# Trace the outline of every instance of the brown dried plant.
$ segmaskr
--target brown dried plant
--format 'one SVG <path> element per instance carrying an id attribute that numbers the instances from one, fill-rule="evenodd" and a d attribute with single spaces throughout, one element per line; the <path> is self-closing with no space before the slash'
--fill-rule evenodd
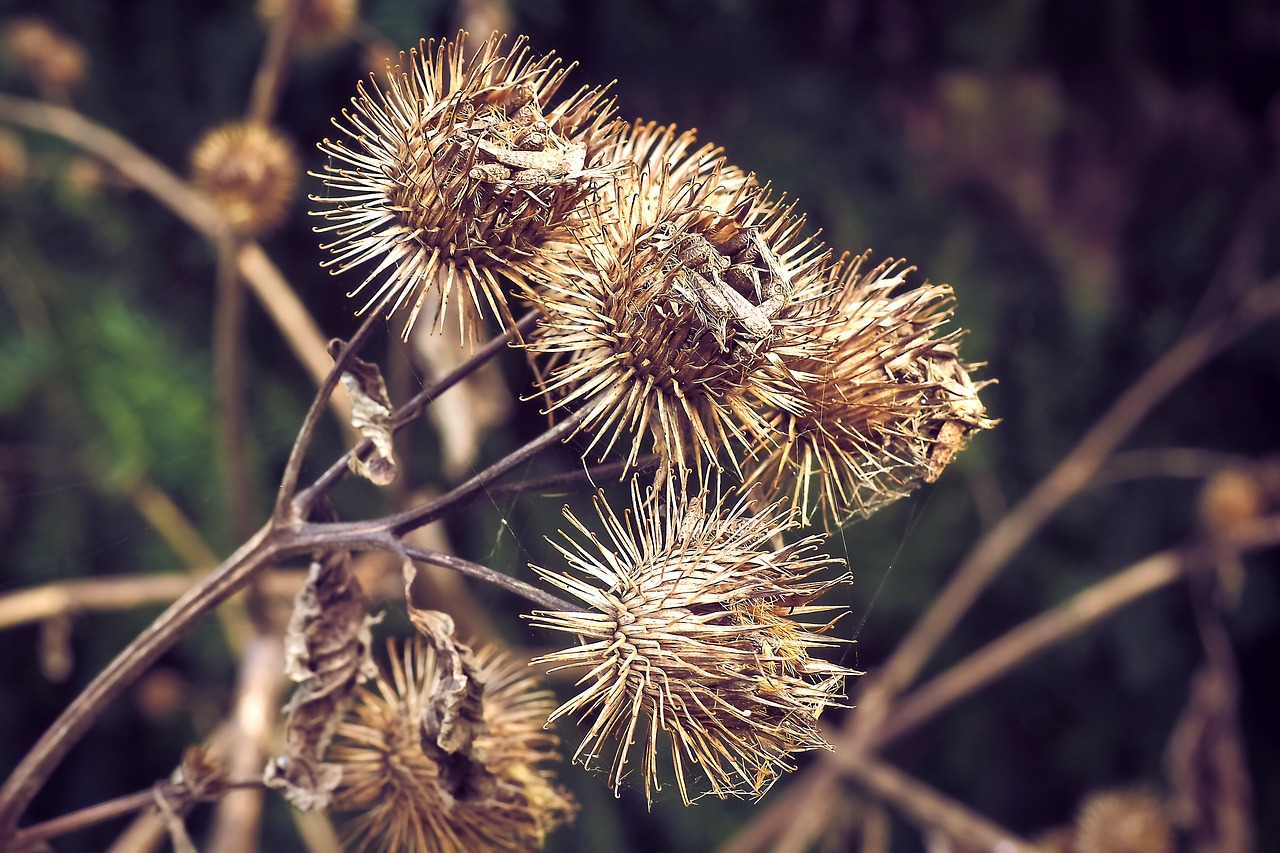
<path id="1" fill-rule="evenodd" d="M 315 212 L 330 223 L 317 229 L 334 237 L 326 247 L 336 256 L 324 264 L 339 273 L 364 264 L 374 267 L 350 295 L 354 296 L 382 277 L 361 310 L 367 310 L 392 293 L 391 312 L 409 306 L 405 338 L 425 306 L 441 326 L 452 299 L 460 333 L 469 340 L 474 314 L 490 315 L 509 325 L 512 321 L 501 276 L 518 283 L 539 274 L 543 247 L 569 238 L 571 228 L 585 218 L 596 184 L 614 173 L 604 154 L 612 137 L 611 106 L 602 87 L 583 88 L 552 106 L 568 71 L 554 55 L 532 56 L 522 36 L 504 51 L 503 38 L 495 34 L 469 55 L 463 33 L 454 40 L 424 41 L 387 70 L 385 84 L 359 85 L 350 110 L 333 123 L 349 140 L 326 140 L 319 147 L 332 158 L 319 175 L 334 193 L 312 198 L 326 208 Z"/>
<path id="2" fill-rule="evenodd" d="M 600 496 L 595 502 L 605 541 L 566 508 L 565 515 L 576 533 L 554 544 L 566 561 L 567 571 L 533 567 L 543 578 L 589 606 L 587 612 L 534 612 L 532 623 L 578 637 L 580 644 L 539 658 L 539 663 L 585 670 L 578 695 L 555 710 L 551 717 L 578 716 L 588 730 L 574 757 L 587 765 L 606 765 L 609 785 L 617 794 L 632 762 L 638 759 L 647 801 L 660 789 L 660 752 L 668 752 L 678 791 L 687 804 L 705 792 L 719 796 L 762 796 L 791 764 L 794 753 L 828 746 L 817 725 L 823 709 L 840 704 L 848 669 L 810 655 L 811 651 L 840 643 L 827 634 L 831 622 L 811 624 L 793 618 L 831 610 L 811 603 L 832 587 L 850 581 L 847 572 L 820 580 L 814 577 L 841 564 L 819 552 L 820 538 L 808 537 L 776 548 L 770 541 L 790 527 L 786 513 L 775 505 L 753 515 L 746 500 L 714 499 L 707 492 L 686 500 L 669 487 L 664 499 L 641 499 L 639 485 L 632 485 L 633 508 L 620 518 Z"/>
<path id="3" fill-rule="evenodd" d="M 823 271 L 826 249 L 802 233 L 804 221 L 708 145 L 692 150 L 694 135 L 638 122 L 614 150 L 615 159 L 640 164 L 635 180 L 619 179 L 602 191 L 601 208 L 607 212 L 562 259 L 559 275 L 529 294 L 546 317 L 528 346 L 533 353 L 550 357 L 543 389 L 555 399 L 554 409 L 570 407 L 587 411 L 580 430 L 591 435 L 585 453 L 606 455 L 621 442 L 632 465 L 649 438 L 665 469 L 684 475 L 728 455 L 734 468 L 742 451 L 770 436 L 765 413 L 777 409 L 799 413 L 810 409 L 806 385 L 815 378 L 798 365 L 821 357 L 820 314 L 813 305 L 828 296 L 829 282 Z"/>
<path id="4" fill-rule="evenodd" d="M 389 643 L 387 664 L 370 684 L 357 692 L 354 710 L 338 727 L 331 757 L 344 770 L 334 808 L 352 814 L 352 832 L 359 849 L 434 851 L 453 853 L 541 848 L 548 833 L 572 817 L 576 808 L 568 794 L 556 786 L 546 764 L 558 761 L 556 736 L 543 728 L 554 703 L 550 693 L 540 688 L 522 663 L 486 647 L 476 654 L 476 665 L 483 687 L 483 726 L 469 753 L 484 763 L 486 785 L 481 790 L 459 790 L 445 780 L 439 757 L 423 749 L 421 728 L 424 712 L 435 702 L 440 680 L 437 652 L 416 637 L 402 644 Z"/>
<path id="5" fill-rule="evenodd" d="M 558 757 L 550 723 L 573 716 L 587 726 L 575 759 L 604 769 L 616 795 L 636 770 L 648 802 L 672 778 L 685 804 L 704 796 L 761 798 L 805 751 L 831 749 L 820 715 L 843 705 L 849 668 L 832 661 L 843 641 L 833 632 L 840 610 L 817 599 L 852 578 L 819 537 L 795 529 L 818 512 L 836 523 L 864 514 L 937 477 L 967 434 L 990 426 L 954 334 L 940 330 L 951 309 L 948 288 L 906 285 L 902 264 L 834 263 L 794 205 L 688 132 L 650 122 L 616 128 L 605 87 L 586 87 L 558 100 L 568 67 L 495 34 L 470 53 L 464 35 L 422 42 L 356 95 L 336 123 L 344 138 L 320 142 L 327 195 L 313 197 L 333 272 L 364 268 L 365 321 L 350 341 L 331 343 L 332 362 L 285 465 L 274 511 L 261 530 L 138 637 L 36 745 L 0 795 L 0 847 L 57 762 L 115 696 L 206 612 L 275 564 L 307 556 L 315 561 L 289 629 L 290 674 L 303 686 L 287 707 L 285 749 L 266 776 L 296 807 L 347 811 L 360 849 L 468 850 L 536 848 L 576 810 L 545 766 Z M 394 435 L 442 393 L 515 341 L 522 341 L 555 420 L 544 433 L 445 494 L 366 521 L 338 521 L 327 495 L 349 473 L 385 487 L 401 475 Z M 369 685 L 367 603 L 347 556 L 367 550 L 392 551 L 404 561 L 409 582 L 419 561 L 465 572 L 535 602 L 531 623 L 578 639 L 535 662 L 580 671 L 579 692 L 558 706 L 508 659 L 453 643 L 449 617 L 407 606 L 422 635 L 397 650 Z M 456 512 L 541 451 L 577 435 L 600 463 L 575 482 L 629 471 L 631 507 L 618 514 L 599 493 L 592 522 L 565 510 L 571 531 L 553 543 L 565 566 L 534 568 L 543 581 L 577 599 L 571 602 L 500 572 L 406 541 L 416 528 Z M 286 148 L 256 120 L 212 132 L 195 151 L 193 187 L 156 179 L 139 151 L 122 158 L 139 186 L 179 186 L 180 205 L 215 240 L 238 237 L 227 252 L 261 251 L 253 241 L 282 217 L 293 167 Z M 359 359 L 379 320 L 406 310 L 405 336 L 424 311 L 439 329 L 450 316 L 468 346 L 478 319 L 494 320 L 502 332 L 456 369 L 409 400 L 396 402 L 376 365 Z M 359 443 L 302 488 L 303 461 L 324 406 L 341 382 L 353 396 Z M 259 107 L 269 113 L 283 66 L 267 64 Z M 646 480 L 640 456 L 652 448 L 659 472 Z M 535 309 L 516 322 L 512 292 Z"/>

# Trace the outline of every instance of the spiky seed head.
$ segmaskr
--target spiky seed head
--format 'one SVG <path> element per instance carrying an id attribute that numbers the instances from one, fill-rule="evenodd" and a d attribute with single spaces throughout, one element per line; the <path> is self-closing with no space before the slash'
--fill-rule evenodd
<path id="1" fill-rule="evenodd" d="M 601 208 L 612 215 L 599 218 L 596 232 L 582 234 L 571 258 L 529 296 L 541 306 L 545 319 L 530 342 L 530 349 L 549 359 L 542 386 L 559 407 L 587 409 L 581 431 L 592 435 L 586 452 L 607 454 L 621 438 L 632 463 L 648 438 L 667 465 L 684 474 L 715 461 L 725 447 L 745 448 L 766 437 L 768 426 L 761 413 L 770 407 L 799 412 L 807 410 L 806 376 L 787 365 L 818 355 L 820 326 L 812 305 L 826 296 L 827 280 L 820 275 L 826 254 L 821 244 L 802 234 L 804 220 L 736 168 L 726 164 L 717 147 L 694 148 L 694 135 L 638 122 L 615 148 L 614 159 L 640 165 L 634 180 L 619 180 L 601 192 Z"/>
<path id="2" fill-rule="evenodd" d="M 522 36 L 504 51 L 503 38 L 495 34 L 468 56 L 462 33 L 454 41 L 424 41 L 387 71 L 385 85 L 359 86 L 352 108 L 333 122 L 347 139 L 325 140 L 318 147 L 331 158 L 320 176 L 331 192 L 313 198 L 327 223 L 316 230 L 334 237 L 324 247 L 335 254 L 325 265 L 337 273 L 368 264 L 368 275 L 349 295 L 356 296 L 378 281 L 361 312 L 390 295 L 392 312 L 408 307 L 405 337 L 427 303 L 439 327 L 452 300 L 461 303 L 455 311 L 461 335 L 470 336 L 472 317 L 489 315 L 511 322 L 501 277 L 517 282 L 539 274 L 544 246 L 571 239 L 571 230 L 595 212 L 590 207 L 596 185 L 615 173 L 604 157 L 616 132 L 603 88 L 584 88 L 552 105 L 568 71 L 553 54 L 532 57 Z"/>
<path id="3" fill-rule="evenodd" d="M 292 42 L 301 53 L 315 53 L 337 45 L 350 35 L 359 10 L 359 0 L 299 0 L 292 32 Z M 260 20 L 269 25 L 275 22 L 283 13 L 287 0 L 259 0 L 257 9 Z"/>
<path id="4" fill-rule="evenodd" d="M 950 287 L 927 284 L 908 289 L 904 278 L 913 268 L 891 258 L 869 269 L 867 252 L 849 262 L 845 257 L 828 272 L 835 284 L 825 303 L 817 306 L 825 315 L 822 339 L 829 345 L 820 357 L 791 362 L 791 368 L 816 377 L 808 386 L 811 406 L 804 410 L 777 408 L 768 416 L 768 433 L 777 440 L 757 446 L 756 461 L 747 477 L 771 499 L 786 494 L 807 522 L 820 513 L 827 524 L 841 525 L 907 495 L 923 482 L 934 482 L 966 437 L 972 432 L 991 427 L 968 365 L 958 357 L 958 332 L 944 329 L 954 306 Z"/>
<path id="5" fill-rule="evenodd" d="M 244 235 L 258 236 L 273 230 L 283 221 L 295 194 L 300 174 L 300 167 L 293 146 L 286 138 L 271 128 L 257 122 L 233 122 L 216 128 L 205 134 L 192 150 L 191 158 L 193 183 L 223 214 L 233 229 Z"/>
<path id="6" fill-rule="evenodd" d="M 1075 853 L 1171 853 L 1175 848 L 1173 832 L 1169 818 L 1161 802 L 1154 794 L 1144 790 L 1123 789 L 1092 793 L 1081 805 L 1077 814 L 1074 847 Z"/>
<path id="7" fill-rule="evenodd" d="M 690 500 L 676 497 L 669 480 L 665 500 L 643 499 L 633 481 L 631 510 L 620 517 L 598 496 L 597 509 L 604 534 L 600 536 L 566 509 L 572 532 L 554 544 L 568 564 L 564 571 L 533 567 L 542 577 L 588 605 L 585 612 L 535 612 L 532 623 L 577 637 L 580 644 L 539 658 L 534 662 L 584 670 L 578 694 L 555 710 L 550 719 L 577 716 L 587 731 L 574 760 L 607 768 L 609 784 L 617 795 L 632 763 L 638 761 L 648 802 L 661 787 L 660 767 L 667 753 L 680 796 L 687 803 L 707 792 L 720 797 L 760 797 L 791 764 L 794 753 L 828 746 L 816 725 L 823 708 L 841 703 L 844 678 L 853 671 L 810 655 L 816 649 L 840 643 L 825 633 L 832 623 L 805 623 L 795 617 L 831 610 L 811 603 L 828 588 L 849 581 L 848 573 L 823 580 L 816 576 L 841 562 L 818 554 L 816 536 L 778 547 L 770 541 L 789 526 L 784 513 L 775 506 L 753 516 L 744 500 L 732 504 L 704 493 Z"/>
<path id="8" fill-rule="evenodd" d="M 557 737 L 543 728 L 554 703 L 549 692 L 541 690 L 523 665 L 489 649 L 475 653 L 484 680 L 483 715 L 486 732 L 476 737 L 471 755 L 481 757 L 497 785 L 474 798 L 455 797 L 441 783 L 436 763 L 421 749 L 420 721 L 438 680 L 436 653 L 416 637 L 398 654 L 394 640 L 389 646 L 389 666 L 358 692 L 355 704 L 339 727 L 328 757 L 343 768 L 342 782 L 336 792 L 335 809 L 353 813 L 352 828 L 360 850 L 456 853 L 542 848 L 549 832 L 573 818 L 576 807 L 567 793 L 555 785 L 546 763 L 559 761 Z"/>

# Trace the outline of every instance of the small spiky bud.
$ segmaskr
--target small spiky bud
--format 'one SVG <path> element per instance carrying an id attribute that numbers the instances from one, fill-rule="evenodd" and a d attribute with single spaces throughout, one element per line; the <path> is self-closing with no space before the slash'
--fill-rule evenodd
<path id="1" fill-rule="evenodd" d="M 777 408 L 769 418 L 769 433 L 777 442 L 758 446 L 758 462 L 747 476 L 770 496 L 787 494 L 808 522 L 820 511 L 825 521 L 839 525 L 858 515 L 865 516 L 914 490 L 920 483 L 935 481 L 969 432 L 995 425 L 986 415 L 967 365 L 957 356 L 957 332 L 939 333 L 953 309 L 950 288 L 926 284 L 905 290 L 904 276 L 913 269 L 891 259 L 866 271 L 867 253 L 830 269 L 836 284 L 826 304 L 818 307 L 827 313 L 822 337 L 829 347 L 819 357 L 791 363 L 792 369 L 814 375 L 809 392 L 810 408 L 800 411 Z"/>
<path id="2" fill-rule="evenodd" d="M 192 182 L 223 214 L 233 229 L 244 235 L 259 236 L 274 230 L 284 219 L 297 187 L 300 169 L 293 146 L 285 137 L 268 127 L 257 122 L 233 122 L 214 129 L 205 134 L 192 150 Z"/>
<path id="3" fill-rule="evenodd" d="M 545 763 L 559 760 L 556 737 L 543 729 L 546 718 L 554 703 L 549 692 L 537 688 L 524 666 L 488 649 L 475 653 L 483 687 L 483 730 L 475 739 L 469 754 L 484 764 L 485 777 L 496 782 L 480 791 L 455 792 L 444 780 L 435 759 L 422 748 L 421 727 L 424 709 L 432 703 L 439 679 L 436 651 L 415 637 L 398 657 L 394 642 L 389 645 L 389 667 L 358 692 L 354 707 L 338 728 L 328 758 L 343 768 L 342 781 L 334 796 L 336 810 L 356 813 L 351 826 L 362 850 L 468 853 L 478 851 L 542 848 L 549 832 L 571 819 L 576 808 L 568 794 L 555 785 Z"/>
<path id="4" fill-rule="evenodd" d="M 352 296 L 385 275 L 361 312 L 392 293 L 392 312 L 410 303 L 405 337 L 427 302 L 439 326 L 455 293 L 463 304 L 456 309 L 461 334 L 467 337 L 474 315 L 491 314 L 509 323 L 511 318 L 499 275 L 518 282 L 539 274 L 543 246 L 571 239 L 571 231 L 586 216 L 597 183 L 609 178 L 615 170 L 602 158 L 613 136 L 612 109 L 601 88 L 585 88 L 551 106 L 568 70 L 552 55 L 531 57 L 522 36 L 505 52 L 499 36 L 490 37 L 470 59 L 464 52 L 464 33 L 454 41 L 425 41 L 387 73 L 386 88 L 359 86 L 353 108 L 334 123 L 352 142 L 324 140 L 319 146 L 331 159 L 319 176 L 335 194 L 312 198 L 330 209 L 312 212 L 330 222 L 316 231 L 335 235 L 325 247 L 336 255 L 325 264 L 338 273 L 370 262 L 374 267 Z"/>
<path id="5" fill-rule="evenodd" d="M 1172 827 L 1165 810 L 1159 799 L 1151 793 L 1140 790 L 1117 790 L 1092 793 L 1081 805 L 1077 814 L 1074 853 L 1171 853 L 1175 849 Z"/>
<path id="6" fill-rule="evenodd" d="M 311 53 L 321 51 L 338 44 L 350 34 L 359 9 L 359 0 L 299 0 L 292 32 L 293 41 L 302 53 Z M 258 14 L 261 20 L 269 24 L 275 22 L 283 12 L 286 0 L 258 0 Z"/>
<path id="7" fill-rule="evenodd" d="M 825 295 L 824 247 L 800 235 L 804 220 L 722 159 L 719 149 L 708 145 L 693 150 L 694 135 L 637 123 L 616 148 L 614 158 L 642 165 L 635 180 L 620 180 L 602 192 L 602 208 L 615 214 L 600 220 L 598 232 L 582 236 L 583 257 L 572 257 L 530 297 L 539 303 L 546 318 L 529 344 L 532 351 L 551 357 L 544 389 L 562 405 L 588 410 L 581 429 L 593 436 L 586 453 L 600 447 L 607 454 L 618 440 L 630 436 L 629 459 L 633 463 L 648 437 L 666 465 L 682 473 L 712 465 L 725 447 L 744 449 L 767 436 L 762 410 L 806 411 L 805 375 L 787 366 L 807 356 L 818 357 L 817 323 L 808 308 Z"/>
<path id="8" fill-rule="evenodd" d="M 604 542 L 566 508 L 565 515 L 577 534 L 555 545 L 569 565 L 565 572 L 534 567 L 540 576 L 587 604 L 585 612 L 536 612 L 532 623 L 579 637 L 580 645 L 547 655 L 534 662 L 585 669 L 582 691 L 550 716 L 579 716 L 588 730 L 574 758 L 587 766 L 607 765 L 609 784 L 617 794 L 637 751 L 648 802 L 659 787 L 659 752 L 668 750 L 676 783 L 686 804 L 705 792 L 719 796 L 761 796 L 783 772 L 790 770 L 793 753 L 827 747 L 816 722 L 824 708 L 840 703 L 848 669 L 810 656 L 811 650 L 840 643 L 824 633 L 831 624 L 805 624 L 792 617 L 830 610 L 811 603 L 830 587 L 849 581 L 847 574 L 823 581 L 813 577 L 840 562 L 816 553 L 816 536 L 776 548 L 769 541 L 790 525 L 777 506 L 751 516 L 744 500 L 730 506 L 705 494 L 691 500 L 675 497 L 669 480 L 666 500 L 641 500 L 639 486 L 632 483 L 633 510 L 620 519 L 599 496 L 596 509 L 609 538 Z"/>

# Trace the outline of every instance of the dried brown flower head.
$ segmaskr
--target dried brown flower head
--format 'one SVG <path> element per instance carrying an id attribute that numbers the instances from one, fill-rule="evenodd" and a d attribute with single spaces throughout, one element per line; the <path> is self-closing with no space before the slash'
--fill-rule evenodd
<path id="1" fill-rule="evenodd" d="M 300 169 L 293 146 L 285 137 L 268 127 L 256 122 L 233 122 L 214 129 L 205 134 L 192 150 L 192 179 L 195 186 L 220 209 L 232 227 L 239 233 L 255 236 L 264 234 L 276 228 L 284 219 L 297 187 Z"/>
<path id="2" fill-rule="evenodd" d="M 499 275 L 518 282 L 538 274 L 543 246 L 572 238 L 571 231 L 587 213 L 595 186 L 615 172 L 603 158 L 613 137 L 612 108 L 601 88 L 585 88 L 551 106 L 568 70 L 552 55 L 531 57 L 522 36 L 503 52 L 501 36 L 492 36 L 468 59 L 462 33 L 456 41 L 424 42 L 387 73 L 386 89 L 359 86 L 352 110 L 334 123 L 352 142 L 325 140 L 319 147 L 332 158 L 320 176 L 335 194 L 312 199 L 331 207 L 318 213 L 330 223 L 316 230 L 335 236 L 325 247 L 336 255 L 326 263 L 339 272 L 368 263 L 374 266 L 351 296 L 383 277 L 362 312 L 391 292 L 394 312 L 412 301 L 405 337 L 425 305 L 441 324 L 455 294 L 463 304 L 456 309 L 461 333 L 467 334 L 475 313 L 511 321 Z"/>
<path id="3" fill-rule="evenodd" d="M 607 765 L 609 784 L 617 794 L 637 751 L 647 800 L 660 788 L 659 751 L 668 751 L 681 798 L 687 803 L 704 792 L 720 796 L 761 796 L 790 765 L 792 753 L 828 746 L 816 725 L 823 708 L 840 703 L 847 669 L 810 656 L 810 650 L 840 643 L 824 633 L 831 624 L 806 624 L 793 617 L 829 610 L 810 603 L 826 590 L 849 579 L 847 574 L 823 581 L 813 576 L 840 563 L 816 552 L 817 536 L 775 548 L 769 541 L 790 525 L 776 506 L 752 516 L 744 500 L 731 505 L 703 494 L 690 501 L 674 498 L 669 479 L 666 501 L 643 500 L 633 483 L 633 510 L 620 518 L 598 497 L 596 506 L 608 539 L 600 538 L 566 509 L 565 514 L 577 535 L 555 544 L 569 566 L 565 573 L 534 567 L 545 579 L 589 605 L 585 612 L 536 612 L 531 618 L 535 624 L 577 636 L 581 644 L 540 658 L 534 662 L 585 669 L 582 691 L 550 716 L 579 716 L 588 730 L 574 757 L 585 765 Z"/>
<path id="4" fill-rule="evenodd" d="M 956 349 L 958 333 L 941 331 L 952 310 L 951 288 L 926 284 L 906 290 L 903 279 L 912 268 L 892 259 L 866 270 L 867 253 L 831 269 L 836 286 L 823 308 L 829 321 L 821 334 L 829 347 L 818 357 L 791 364 L 816 378 L 809 386 L 810 409 L 798 411 L 779 407 L 770 415 L 768 431 L 775 443 L 762 443 L 748 479 L 764 486 L 766 496 L 788 495 L 807 522 L 820 510 L 827 523 L 841 524 L 856 516 L 863 516 L 909 493 L 921 483 L 935 481 L 967 434 L 993 425 L 976 393 L 981 386 L 973 382 Z"/>
<path id="5" fill-rule="evenodd" d="M 1077 815 L 1074 849 L 1077 853 L 1171 853 L 1175 848 L 1172 828 L 1168 817 L 1159 799 L 1149 792 L 1140 790 L 1116 790 L 1092 793 L 1081 805 Z"/>
<path id="6" fill-rule="evenodd" d="M 546 318 L 529 345 L 534 352 L 552 357 L 543 387 L 561 405 L 588 409 L 582 428 L 593 436 L 587 453 L 598 447 L 606 454 L 623 435 L 630 436 L 629 460 L 634 461 L 648 435 L 665 462 L 679 471 L 701 470 L 728 446 L 746 447 L 765 438 L 768 426 L 760 412 L 771 408 L 806 411 L 805 375 L 789 366 L 806 356 L 818 357 L 818 326 L 811 306 L 826 294 L 823 246 L 800 234 L 804 222 L 736 168 L 725 164 L 718 149 L 707 145 L 692 151 L 693 134 L 637 123 L 615 150 L 614 159 L 643 164 L 635 180 L 620 180 L 603 191 L 598 232 L 581 235 L 581 257 L 569 257 L 555 276 L 530 296 L 540 304 Z"/>
<path id="7" fill-rule="evenodd" d="M 69 89 L 74 88 L 83 80 L 88 64 L 87 54 L 81 46 L 42 18 L 31 16 L 9 20 L 4 26 L 4 42 L 11 62 L 37 86 L 46 97 L 65 98 Z"/>
<path id="8" fill-rule="evenodd" d="M 576 808 L 566 792 L 557 787 L 544 763 L 559 760 L 556 737 L 543 728 L 553 704 L 551 694 L 538 688 L 524 665 L 486 649 L 475 654 L 483 680 L 483 732 L 475 740 L 471 754 L 483 757 L 486 774 L 498 783 L 490 790 L 456 797 L 442 781 L 438 766 L 423 748 L 420 731 L 423 709 L 431 702 L 438 683 L 436 651 L 416 637 L 404 645 L 402 657 L 397 655 L 394 642 L 389 645 L 389 671 L 383 671 L 357 694 L 355 706 L 338 728 L 328 757 L 343 768 L 343 780 L 336 792 L 335 809 L 357 813 L 352 825 L 361 850 L 406 851 L 481 851 L 541 848 L 549 832 L 571 819 Z"/>
<path id="9" fill-rule="evenodd" d="M 359 0 L 299 0 L 292 32 L 293 42 L 301 52 L 308 53 L 321 51 L 338 44 L 350 34 L 359 9 Z M 280 17 L 288 0 L 258 0 L 258 14 L 260 19 L 269 24 Z"/>

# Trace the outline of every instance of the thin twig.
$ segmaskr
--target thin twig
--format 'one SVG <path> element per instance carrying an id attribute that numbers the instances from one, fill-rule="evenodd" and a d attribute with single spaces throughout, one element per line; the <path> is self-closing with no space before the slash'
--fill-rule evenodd
<path id="1" fill-rule="evenodd" d="M 532 458 L 545 449 L 572 436 L 591 411 L 590 406 L 572 414 L 525 445 L 439 498 L 390 516 L 380 522 L 390 532 L 398 537 L 441 517 L 450 511 L 470 503 L 486 491 L 489 484 Z"/>
<path id="2" fill-rule="evenodd" d="M 91 806 L 22 829 L 13 838 L 15 848 L 31 845 L 84 829 L 156 805 L 156 786 Z M 240 781 L 230 782 L 221 787 L 232 789 L 259 789 L 263 787 L 262 779 L 245 779 Z M 181 797 L 182 788 L 170 782 L 158 783 L 162 797 Z"/>
<path id="3" fill-rule="evenodd" d="M 188 590 L 195 582 L 191 576 L 178 574 L 163 574 L 126 577 L 105 577 L 52 583 L 8 593 L 0 597 L 0 630 L 53 617 L 92 611 L 128 609 L 144 605 L 171 602 Z"/>
<path id="4" fill-rule="evenodd" d="M 446 391 L 473 373 L 498 353 L 504 350 L 515 337 L 527 333 L 536 323 L 541 314 L 532 310 L 509 328 L 477 349 L 468 360 L 398 407 L 393 417 L 392 430 L 397 431 L 421 416 L 422 410 Z M 311 505 L 318 496 L 325 493 L 348 472 L 351 459 L 360 457 L 372 450 L 372 441 L 364 439 L 338 459 L 309 487 L 299 492 L 294 501 L 294 512 L 297 517 L 306 517 Z"/>
<path id="5" fill-rule="evenodd" d="M 962 849 L 997 851 L 1001 853 L 1034 853 L 1034 848 L 1028 842 L 893 766 L 874 756 L 856 751 L 846 751 L 831 757 L 851 780 L 890 805 L 919 827 L 940 832 Z"/>
<path id="6" fill-rule="evenodd" d="M 1156 553 L 1087 588 L 1065 602 L 1029 620 L 961 660 L 896 703 L 892 713 L 868 739 L 878 750 L 924 723 L 960 699 L 971 694 L 1067 638 L 1112 615 L 1121 608 L 1183 577 L 1187 572 L 1224 552 L 1240 554 L 1280 544 L 1280 515 L 1259 520 L 1225 538 Z"/>
<path id="7" fill-rule="evenodd" d="M 243 362 L 245 311 L 244 288 L 234 261 L 238 254 L 237 240 L 230 237 L 219 241 L 217 248 L 217 282 L 214 304 L 213 337 L 214 381 L 218 406 L 218 419 L 221 436 L 223 469 L 226 477 L 226 495 L 234 534 L 240 542 L 252 534 L 256 517 L 246 448 L 247 420 Z"/>
<path id="8" fill-rule="evenodd" d="M 281 531 L 265 527 L 167 609 L 120 652 L 57 718 L 24 757 L 0 789 L 0 850 L 10 840 L 24 811 L 58 764 L 87 731 L 103 710 L 180 638 L 199 617 L 241 588 L 266 567 L 291 554 L 304 553 L 308 548 L 279 535 Z"/>
<path id="9" fill-rule="evenodd" d="M 569 602 L 518 579 L 487 567 L 455 556 L 423 548 L 405 545 L 402 550 L 405 555 L 413 560 L 447 568 L 462 574 L 479 579 L 519 596 L 550 611 L 562 611 L 582 612 L 584 608 Z"/>
<path id="10" fill-rule="evenodd" d="M 161 163 L 118 134 L 72 110 L 37 101 L 0 94 L 0 121 L 23 126 L 64 139 L 104 161 L 131 183 L 149 194 L 195 230 L 215 244 L 232 232 L 230 226 L 217 208 Z M 252 288 L 292 349 L 317 384 L 327 375 L 329 362 L 326 352 L 326 339 L 282 275 L 255 241 L 245 241 L 237 258 L 240 273 Z M 341 410 L 341 402 L 335 402 L 335 412 L 343 424 L 349 423 L 350 412 Z"/>
<path id="11" fill-rule="evenodd" d="M 266 124 L 270 122 L 275 112 L 286 77 L 295 27 L 302 0 L 285 0 L 272 24 L 259 66 L 252 85 L 250 104 L 246 117 L 248 121 Z"/>
<path id="12" fill-rule="evenodd" d="M 328 375 L 318 389 L 295 440 L 283 473 L 277 496 L 273 517 L 282 522 L 286 520 L 291 510 L 304 458 L 321 415 L 351 360 L 363 347 L 380 319 L 382 309 L 394 294 L 388 294 L 364 320 L 351 339 L 343 345 L 336 356 Z"/>
<path id="13" fill-rule="evenodd" d="M 861 693 L 858 713 L 850 718 L 851 726 L 868 734 L 881 723 L 897 695 L 914 679 L 918 672 L 1005 564 L 1057 511 L 1086 486 L 1112 452 L 1161 400 L 1193 373 L 1260 322 L 1280 312 L 1280 291 L 1273 285 L 1257 293 L 1243 311 L 1206 324 L 1184 336 L 1122 394 L 1056 467 L 969 552 L 932 604 Z"/>
<path id="14" fill-rule="evenodd" d="M 530 494 L 561 494 L 587 486 L 596 486 L 596 480 L 608 481 L 628 473 L 639 473 L 657 468 L 662 458 L 657 454 L 645 454 L 630 465 L 624 460 L 522 481 L 498 485 L 489 489 L 489 495 L 495 499 Z"/>

